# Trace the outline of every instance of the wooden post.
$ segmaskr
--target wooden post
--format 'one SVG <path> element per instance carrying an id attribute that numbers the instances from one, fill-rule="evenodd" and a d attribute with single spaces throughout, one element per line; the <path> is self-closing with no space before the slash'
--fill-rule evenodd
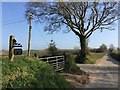
<path id="1" fill-rule="evenodd" d="M 12 35 L 10 36 L 9 45 L 9 58 L 12 62 L 14 59 L 14 51 L 13 42 L 14 36 Z"/>
<path id="2" fill-rule="evenodd" d="M 30 14 L 29 17 L 29 30 L 28 43 L 28 51 L 27 56 L 30 57 L 30 44 L 31 36 L 32 24 L 32 14 Z"/>
<path id="3" fill-rule="evenodd" d="M 58 61 L 57 55 L 55 59 L 56 59 L 56 70 L 59 70 L 59 66 Z"/>

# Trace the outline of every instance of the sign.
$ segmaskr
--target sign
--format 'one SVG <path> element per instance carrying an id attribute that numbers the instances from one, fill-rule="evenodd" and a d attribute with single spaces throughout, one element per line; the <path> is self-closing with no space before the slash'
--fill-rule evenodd
<path id="1" fill-rule="evenodd" d="M 13 47 L 21 47 L 23 46 L 19 43 L 14 43 Z"/>
<path id="2" fill-rule="evenodd" d="M 14 55 L 22 55 L 22 49 L 14 49 Z"/>
<path id="3" fill-rule="evenodd" d="M 12 47 L 22 47 L 22 45 L 15 45 Z"/>

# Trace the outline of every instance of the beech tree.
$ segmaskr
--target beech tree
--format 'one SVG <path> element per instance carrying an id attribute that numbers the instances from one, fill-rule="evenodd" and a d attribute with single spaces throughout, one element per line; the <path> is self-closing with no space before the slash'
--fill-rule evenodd
<path id="1" fill-rule="evenodd" d="M 32 13 L 34 17 L 34 18 L 37 22 L 46 23 L 45 26 L 44 30 L 49 32 L 52 33 L 59 30 L 64 29 L 61 27 L 66 27 L 66 30 L 63 31 L 67 32 L 71 32 L 70 31 L 74 32 L 75 35 L 79 37 L 80 41 L 81 52 L 80 53 L 82 60 L 86 61 L 86 54 L 87 46 L 86 41 L 92 34 L 94 32 L 97 30 L 104 30 L 109 29 L 107 30 L 112 30 L 115 28 L 111 27 L 111 24 L 117 20 L 118 20 L 118 17 L 117 17 L 119 14 L 117 7 L 117 2 L 28 2 L 26 6 L 26 15 L 28 15 L 28 13 Z M 61 39 L 63 38 L 62 36 Z"/>

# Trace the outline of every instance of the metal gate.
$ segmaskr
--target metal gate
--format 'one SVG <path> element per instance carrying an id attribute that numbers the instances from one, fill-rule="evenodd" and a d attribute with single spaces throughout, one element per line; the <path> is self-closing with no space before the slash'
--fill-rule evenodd
<path id="1" fill-rule="evenodd" d="M 58 71 L 63 70 L 65 65 L 64 56 L 53 56 L 53 57 L 39 58 L 39 59 L 48 63 L 52 66 L 55 71 Z"/>

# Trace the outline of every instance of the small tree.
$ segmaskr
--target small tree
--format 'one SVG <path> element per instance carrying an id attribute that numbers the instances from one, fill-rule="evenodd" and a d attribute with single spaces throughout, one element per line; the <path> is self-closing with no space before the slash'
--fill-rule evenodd
<path id="1" fill-rule="evenodd" d="M 107 46 L 104 44 L 102 44 L 99 49 L 101 49 L 99 50 L 103 52 L 107 51 Z"/>
<path id="2" fill-rule="evenodd" d="M 115 48 L 113 44 L 112 43 L 109 47 L 109 52 L 112 53 L 113 51 L 114 49 L 115 51 Z"/>
<path id="3" fill-rule="evenodd" d="M 52 39 L 51 42 L 50 42 L 48 50 L 50 55 L 55 56 L 53 55 L 58 55 L 58 50 L 54 41 Z"/>
<path id="4" fill-rule="evenodd" d="M 120 48 L 118 46 L 117 51 L 118 49 L 118 53 L 120 53 Z"/>

